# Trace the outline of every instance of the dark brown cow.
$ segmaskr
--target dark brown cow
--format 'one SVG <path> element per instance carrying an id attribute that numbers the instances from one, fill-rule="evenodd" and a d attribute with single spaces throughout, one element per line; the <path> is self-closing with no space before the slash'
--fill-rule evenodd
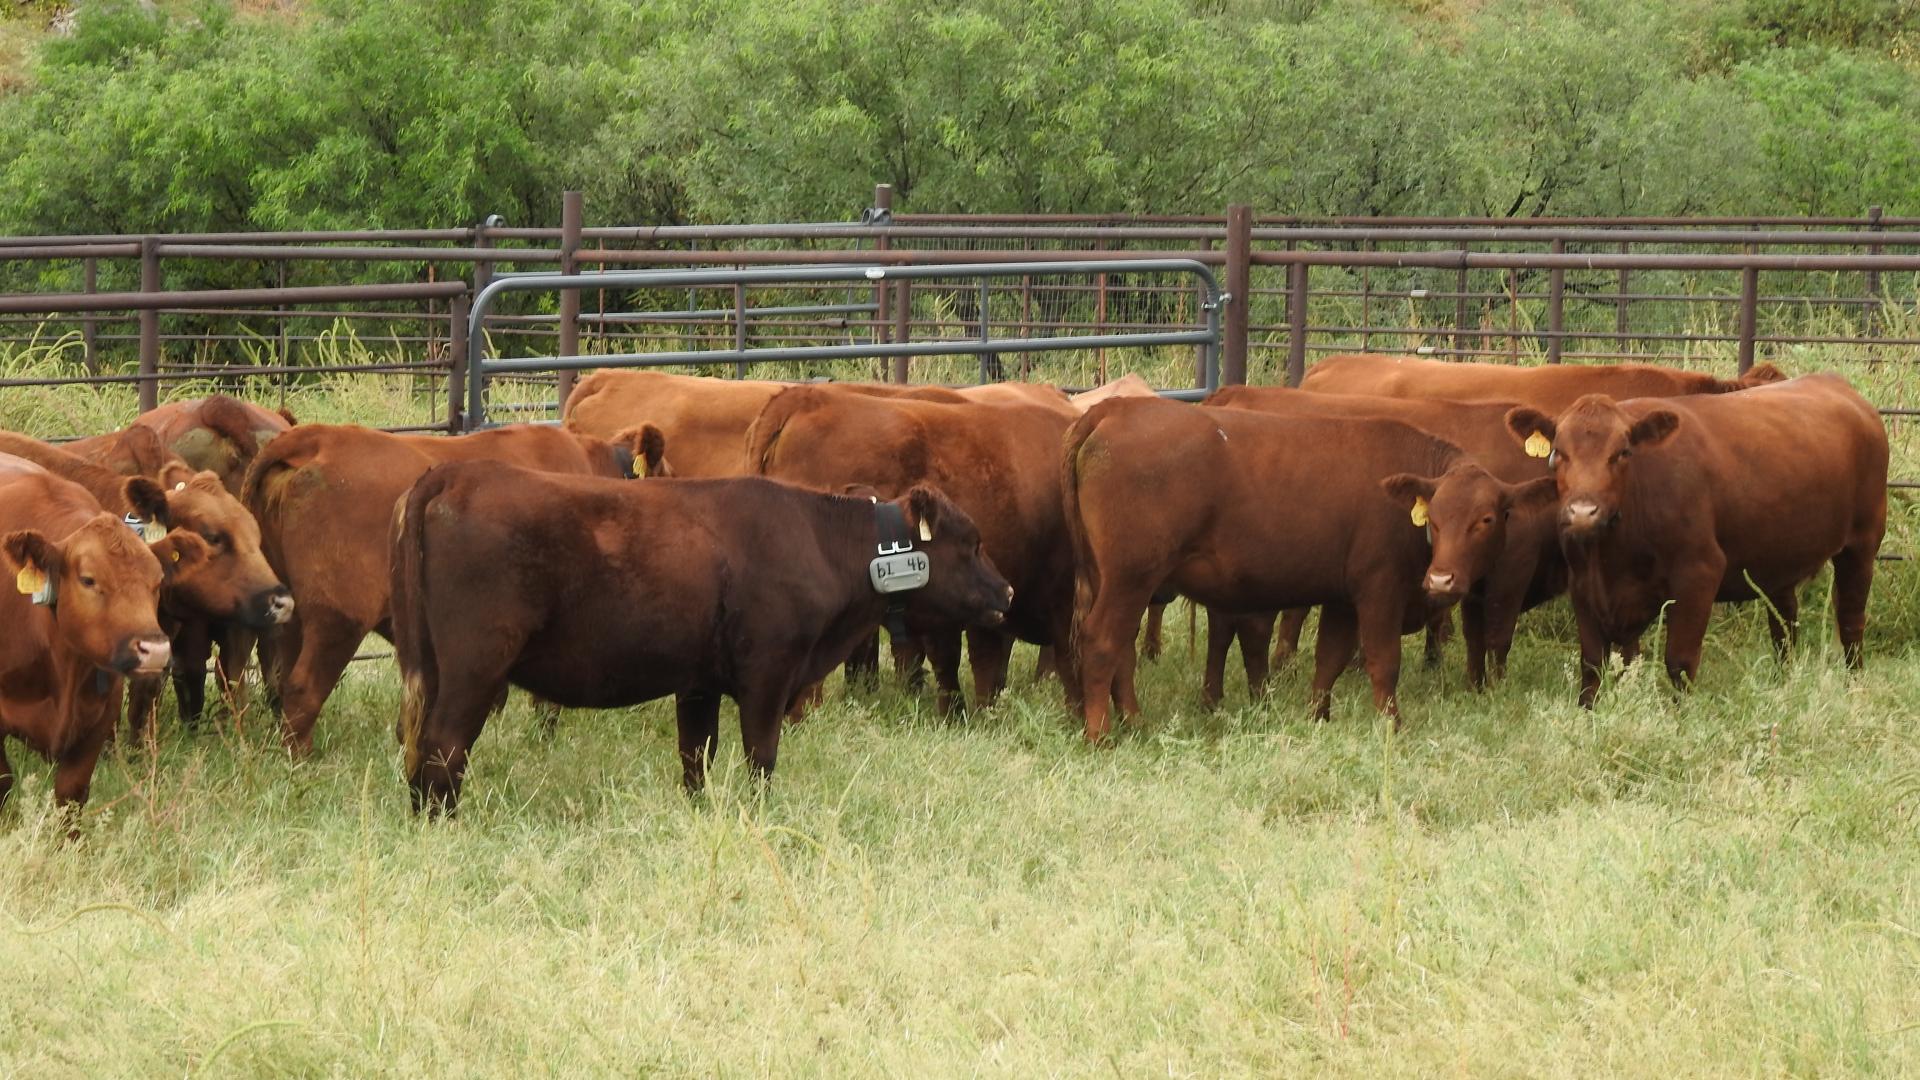
<path id="1" fill-rule="evenodd" d="M 206 543 L 208 556 L 171 575 L 162 596 L 163 624 L 173 642 L 173 677 L 182 722 L 195 724 L 203 711 L 206 671 L 214 626 L 235 625 L 255 632 L 287 621 L 294 605 L 288 590 L 275 576 L 261 551 L 259 530 L 253 518 L 212 471 L 197 472 L 177 459 L 164 466 L 148 486 L 162 495 L 148 506 L 128 503 L 126 478 L 57 448 L 17 434 L 0 432 L 0 451 L 31 461 L 84 488 L 106 511 L 155 522 L 160 529 L 181 528 L 198 536 Z M 151 715 L 159 690 L 159 679 L 141 677 L 130 683 L 129 718 L 136 735 Z M 245 653 L 231 650 L 222 654 L 222 675 L 233 686 L 238 686 Z"/>
<path id="2" fill-rule="evenodd" d="M 1849 666 L 1860 667 L 1866 604 L 1885 524 L 1889 445 L 1881 416 L 1839 376 L 1821 373 L 1730 396 L 1616 402 L 1603 396 L 1584 397 L 1554 419 L 1523 406 L 1507 418 L 1516 441 L 1549 440 L 1561 499 L 1560 534 L 1569 565 L 1571 596 L 1580 634 L 1582 705 L 1592 706 L 1610 647 L 1631 654 L 1645 629 L 1665 613 L 1667 671 L 1683 687 L 1695 679 L 1713 603 L 1765 597 L 1775 646 L 1783 651 L 1797 628 L 1798 587 L 1830 560 L 1834 569 L 1833 598 L 1838 631 Z"/>
<path id="3" fill-rule="evenodd" d="M 318 713 L 366 634 L 385 631 L 389 616 L 388 538 L 392 508 L 413 482 L 435 464 L 464 460 L 510 462 L 545 471 L 620 477 L 643 471 L 657 475 L 671 471 L 661 462 L 658 430 L 636 429 L 612 443 L 549 426 L 513 425 L 457 437 L 391 434 L 357 426 L 308 424 L 297 426 L 264 449 L 246 480 L 242 498 L 259 522 L 267 560 L 290 588 L 298 607 L 278 646 L 285 659 L 278 680 L 287 744 L 297 755 L 309 752 Z"/>
<path id="4" fill-rule="evenodd" d="M 118 516 L 104 511 L 85 489 L 23 459 L 0 454 L 0 566 L 14 578 L 0 594 L 0 732 L 0 801 L 11 791 L 14 773 L 5 753 L 4 737 L 13 737 L 55 763 L 55 802 L 76 807 L 85 801 L 96 762 L 118 719 L 124 675 L 160 672 L 171 651 L 158 623 L 159 592 L 168 571 L 190 572 L 205 558 L 205 546 L 196 536 L 176 530 L 149 545 Z M 162 495 L 150 479 L 123 480 L 123 501 L 153 507 Z"/>
<path id="5" fill-rule="evenodd" d="M 1785 376 L 1770 364 L 1759 364 L 1738 379 L 1726 380 L 1704 373 L 1646 364 L 1589 365 L 1563 364 L 1533 366 L 1446 361 L 1382 354 L 1349 354 L 1323 358 L 1308 369 L 1301 388 L 1317 392 L 1450 400 L 1516 402 L 1555 415 L 1585 394 L 1602 393 L 1620 398 L 1681 396 L 1727 393 L 1783 380 Z"/>
<path id="6" fill-rule="evenodd" d="M 140 415 L 126 431 L 79 440 L 65 446 L 71 452 L 126 475 L 154 476 L 166 461 L 153 459 L 151 447 L 156 441 L 165 453 L 178 456 L 198 471 L 213 471 L 232 494 L 238 494 L 244 475 L 262 445 L 289 429 L 295 419 L 283 409 L 276 413 L 220 393 L 199 399 L 168 403 Z"/>
<path id="7" fill-rule="evenodd" d="M 1071 552 L 1062 522 L 1058 472 L 1051 467 L 1069 420 L 1059 412 L 1030 404 L 992 404 L 878 398 L 838 384 L 789 387 L 770 401 L 748 435 L 748 459 L 764 475 L 821 491 L 844 491 L 848 485 L 866 485 L 885 498 L 895 498 L 921 483 L 937 486 L 978 525 L 989 557 L 1014 586 L 1016 598 L 1004 629 L 968 632 L 978 702 L 988 704 L 1004 687 L 1014 637 L 1043 644 L 1064 638 L 1071 618 Z M 960 627 L 919 627 L 936 675 L 938 709 L 944 716 L 959 702 Z"/>
<path id="8" fill-rule="evenodd" d="M 511 683 L 562 705 L 607 708 L 676 695 L 684 785 L 697 791 L 715 751 L 720 697 L 738 702 L 744 746 L 754 772 L 764 777 L 775 769 L 782 717 L 805 686 L 823 677 L 882 622 L 890 603 L 870 578 L 875 557 L 909 543 L 931 570 L 923 587 L 895 594 L 909 617 L 994 622 L 1005 615 L 1011 590 L 982 553 L 979 533 L 964 513 L 931 488 L 919 487 L 892 504 L 811 492 L 754 477 L 625 485 L 584 477 L 544 475 L 510 467 L 458 464 L 434 468 L 413 487 L 397 514 L 392 556 L 396 646 L 406 684 L 406 768 L 416 807 L 454 807 L 470 749 L 494 703 Z"/>
<path id="9" fill-rule="evenodd" d="M 1151 595 L 1165 584 L 1201 604 L 1244 613 L 1324 604 L 1313 685 L 1316 714 L 1329 715 L 1331 687 L 1358 645 L 1363 649 L 1377 707 L 1395 717 L 1401 634 L 1425 625 L 1429 607 L 1422 584 L 1431 555 L 1425 531 L 1410 521 L 1410 504 L 1386 492 L 1400 478 L 1444 475 L 1463 458 L 1455 446 L 1389 419 L 1283 419 L 1242 410 L 1123 398 L 1099 403 L 1069 429 L 1062 466 L 1066 519 L 1077 552 L 1074 632 L 1088 740 L 1107 735 L 1109 700 L 1129 715 L 1139 712 L 1133 685 L 1133 634 Z"/>
<path id="10" fill-rule="evenodd" d="M 1436 574 L 1426 584 L 1436 599 L 1459 599 L 1465 633 L 1469 684 L 1484 686 L 1490 665 L 1495 679 L 1503 672 L 1518 615 L 1561 594 L 1566 584 L 1554 520 L 1554 490 L 1545 463 L 1512 443 L 1506 432 L 1505 417 L 1513 403 L 1466 403 L 1309 392 L 1273 387 L 1234 386 L 1219 390 L 1206 401 L 1211 406 L 1252 410 L 1278 416 L 1394 419 L 1453 443 L 1470 456 L 1479 471 L 1460 466 L 1444 486 L 1439 476 L 1420 477 L 1405 490 L 1427 500 Z M 1260 686 L 1268 670 L 1264 650 L 1271 624 L 1270 616 L 1227 618 L 1210 613 L 1206 694 L 1210 703 L 1220 699 L 1226 650 L 1238 638 L 1251 689 Z M 1296 650 L 1304 611 L 1289 611 L 1273 661 L 1280 663 Z M 1435 626 L 1429 625 L 1429 651 L 1436 649 Z M 1481 543 L 1483 531 L 1499 538 L 1494 544 Z"/>

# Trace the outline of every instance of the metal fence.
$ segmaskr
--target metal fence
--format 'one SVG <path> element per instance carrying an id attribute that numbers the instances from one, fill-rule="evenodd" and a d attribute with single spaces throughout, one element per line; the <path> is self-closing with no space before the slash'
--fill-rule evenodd
<path id="1" fill-rule="evenodd" d="M 993 282 L 932 276 L 885 288 L 863 283 L 624 285 L 519 297 L 479 321 L 495 356 L 714 352 L 714 374 L 750 374 L 756 346 L 826 350 L 976 338 L 983 323 L 1007 339 L 1124 335 L 1204 322 L 1205 288 L 1142 267 L 1175 258 L 1221 269 L 1227 294 L 1220 351 L 1222 381 L 1296 381 L 1315 352 L 1365 350 L 1552 362 L 1621 358 L 1737 367 L 1794 350 L 1843 347 L 1898 361 L 1920 343 L 1920 220 L 1868 212 L 1857 218 L 1578 219 L 1305 219 L 1258 217 L 1239 205 L 1219 216 L 893 215 L 884 185 L 858 221 L 778 225 L 587 227 L 578 193 L 563 195 L 560 228 L 515 227 L 494 219 L 463 229 L 0 238 L 0 348 L 60 340 L 58 370 L 0 379 L 0 387 L 123 383 L 145 408 L 181 381 L 249 390 L 356 373 L 414 376 L 438 403 L 432 428 L 458 429 L 470 302 L 500 275 L 658 268 L 1073 263 L 1088 271 L 1071 278 L 1011 274 Z M 980 374 L 927 356 L 862 369 L 868 376 L 970 382 Z M 1118 374 L 1137 362 L 1119 345 L 1098 344 L 1084 351 L 1088 382 Z M 1200 348 L 1176 371 L 1161 344 L 1160 382 L 1202 386 L 1206 367 Z M 533 387 L 549 406 L 571 381 L 565 372 Z M 1916 402 L 1882 400 L 1890 414 L 1906 416 Z"/>

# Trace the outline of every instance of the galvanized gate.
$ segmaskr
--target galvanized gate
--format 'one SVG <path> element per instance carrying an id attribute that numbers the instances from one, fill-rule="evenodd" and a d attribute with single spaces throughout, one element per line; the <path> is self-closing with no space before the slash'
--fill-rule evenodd
<path id="1" fill-rule="evenodd" d="M 992 338 L 983 316 L 979 338 L 815 346 L 485 359 L 484 321 L 498 297 L 508 292 L 574 292 L 603 288 L 663 288 L 861 283 L 882 287 L 889 282 L 934 278 L 990 279 L 1010 277 L 1092 275 L 1113 272 L 1114 266 L 1063 261 L 980 264 L 893 266 L 794 266 L 717 270 L 624 271 L 565 274 L 536 273 L 507 276 L 488 283 L 476 296 L 468 316 L 465 365 L 467 404 L 461 427 L 469 432 L 488 425 L 486 387 L 488 376 L 571 371 L 590 368 L 631 368 L 784 361 L 816 361 L 944 355 L 973 355 L 1188 345 L 1200 346 L 1204 354 L 1204 387 L 1160 391 L 1167 397 L 1195 400 L 1218 388 L 1222 308 L 1230 301 L 1205 263 L 1187 259 L 1126 260 L 1124 272 L 1182 274 L 1195 277 L 1202 296 L 1203 327 L 1157 331 L 1038 337 Z"/>

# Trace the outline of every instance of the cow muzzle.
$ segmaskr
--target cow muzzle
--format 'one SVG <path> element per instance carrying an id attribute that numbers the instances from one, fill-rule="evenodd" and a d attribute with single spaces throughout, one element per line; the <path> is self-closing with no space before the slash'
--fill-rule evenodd
<path id="1" fill-rule="evenodd" d="M 171 658 L 171 645 L 167 638 L 158 634 L 138 636 L 128 640 L 116 653 L 110 667 L 121 674 L 146 674 L 160 672 L 166 668 Z"/>
<path id="2" fill-rule="evenodd" d="M 1564 533 L 1576 538 L 1586 537 L 1599 533 L 1616 515 L 1608 514 L 1594 499 L 1577 497 L 1565 503 L 1561 515 L 1561 526 Z"/>
<path id="3" fill-rule="evenodd" d="M 1425 589 L 1432 598 L 1443 601 L 1451 601 L 1459 598 L 1464 592 L 1464 578 L 1454 573 L 1445 571 L 1430 571 L 1425 578 Z"/>
<path id="4" fill-rule="evenodd" d="M 251 610 L 249 620 L 255 627 L 266 627 L 284 624 L 291 618 L 296 604 L 289 590 L 283 584 L 257 594 L 249 606 Z"/>

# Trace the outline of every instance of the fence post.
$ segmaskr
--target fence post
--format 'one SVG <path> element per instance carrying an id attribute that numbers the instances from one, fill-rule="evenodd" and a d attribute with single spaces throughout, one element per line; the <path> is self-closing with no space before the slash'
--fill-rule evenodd
<path id="1" fill-rule="evenodd" d="M 144 413 L 158 407 L 158 386 L 157 375 L 160 350 L 159 329 L 159 311 L 148 307 L 139 313 L 139 411 Z M 141 240 L 141 292 L 154 293 L 161 291 L 161 270 L 157 238 L 149 236 Z"/>
<path id="2" fill-rule="evenodd" d="M 82 319 L 82 333 L 84 364 L 89 375 L 98 375 L 100 372 L 97 348 L 97 313 L 88 312 Z M 88 257 L 83 264 L 83 291 L 90 294 L 97 292 L 97 260 Z"/>
<path id="3" fill-rule="evenodd" d="M 1866 322 L 1868 335 L 1877 336 L 1881 321 L 1881 293 L 1879 271 L 1868 269 L 1865 273 L 1865 289 L 1870 302 L 1866 307 Z M 1868 231 L 1879 232 L 1883 230 L 1883 206 L 1875 205 L 1868 208 Z M 1877 244 L 1867 246 L 1867 253 L 1872 256 L 1880 256 L 1884 249 Z"/>
<path id="4" fill-rule="evenodd" d="M 887 328 L 890 324 L 890 299 L 892 290 L 882 281 L 874 285 L 874 301 L 876 306 L 871 338 L 876 343 L 887 339 Z M 875 184 L 872 209 L 869 219 L 875 224 L 884 226 L 890 222 L 893 189 L 891 184 Z M 876 239 L 875 251 L 890 251 L 890 238 L 883 234 Z"/>
<path id="5" fill-rule="evenodd" d="M 894 343 L 905 343 L 911 338 L 911 279 L 903 278 L 897 281 L 895 287 L 897 294 L 894 305 Z M 893 358 L 893 381 L 902 384 L 909 383 L 909 358 L 903 355 Z"/>
<path id="6" fill-rule="evenodd" d="M 1469 272 L 1467 263 L 1464 257 L 1465 250 L 1463 245 L 1463 256 L 1461 264 L 1456 270 L 1455 281 L 1455 299 L 1453 351 L 1456 360 L 1465 357 L 1468 340 L 1466 332 L 1469 328 L 1469 308 L 1467 295 L 1469 286 Z"/>
<path id="7" fill-rule="evenodd" d="M 1615 322 L 1616 348 L 1622 351 L 1626 350 L 1626 344 L 1629 327 L 1629 308 L 1630 270 L 1623 268 L 1618 271 L 1617 282 L 1617 296 L 1615 302 Z M 1619 247 L 1621 255 L 1629 254 L 1631 245 L 1623 242 Z"/>
<path id="8" fill-rule="evenodd" d="M 745 287 L 736 283 L 732 288 L 733 310 L 732 314 L 733 332 L 733 347 L 736 352 L 744 352 L 747 346 Z M 735 378 L 740 379 L 747 378 L 748 364 L 742 360 L 735 363 Z"/>
<path id="9" fill-rule="evenodd" d="M 1289 294 L 1288 301 L 1289 347 L 1286 375 L 1286 386 L 1297 387 L 1301 385 L 1305 370 L 1309 273 L 1310 267 L 1305 263 L 1294 263 L 1289 268 Z"/>
<path id="10" fill-rule="evenodd" d="M 493 275 L 493 262 L 478 257 L 473 264 L 473 278 L 472 297 L 476 299 L 490 282 Z M 504 224 L 504 219 L 499 215 L 488 215 L 474 227 L 473 247 L 478 248 L 488 248 L 492 246 L 487 229 Z M 483 338 L 486 331 L 484 320 L 478 329 Z"/>
<path id="11" fill-rule="evenodd" d="M 1238 203 L 1228 206 L 1226 223 L 1227 259 L 1227 277 L 1226 290 L 1230 295 L 1224 332 L 1221 380 L 1223 385 L 1243 384 L 1247 381 L 1251 292 L 1251 213 L 1249 204 Z"/>
<path id="12" fill-rule="evenodd" d="M 575 253 L 580 249 L 583 212 L 583 194 L 579 190 L 563 191 L 560 273 L 570 275 L 579 272 Z M 580 292 L 577 288 L 561 291 L 559 302 L 559 330 L 558 353 L 563 356 L 579 356 L 579 330 Z M 572 370 L 557 371 L 556 402 L 559 414 L 564 416 L 566 405 L 573 388 L 576 373 Z"/>
<path id="13" fill-rule="evenodd" d="M 1548 348 L 1547 363 L 1556 364 L 1561 361 L 1563 347 L 1565 274 L 1564 268 L 1556 266 L 1550 270 L 1549 282 L 1548 333 Z M 1565 241 L 1556 238 L 1551 245 L 1551 252 L 1555 255 L 1565 253 Z"/>
<path id="14" fill-rule="evenodd" d="M 468 355 L 468 330 L 469 298 L 463 294 L 452 298 L 449 304 L 449 369 L 447 389 L 448 400 L 447 427 L 450 434 L 459 434 L 464 428 L 464 409 Z"/>
<path id="15" fill-rule="evenodd" d="M 1739 314 L 1738 347 L 1738 373 L 1744 375 L 1751 369 L 1754 359 L 1757 316 L 1758 269 L 1750 265 L 1742 270 L 1742 281 Z"/>
<path id="16" fill-rule="evenodd" d="M 1199 388 L 1205 387 L 1208 373 L 1208 345 L 1203 344 L 1196 346 L 1194 387 Z M 1203 306 L 1206 302 L 1205 287 L 1203 282 L 1196 281 L 1194 292 L 1194 306 L 1195 322 L 1201 322 L 1204 317 Z M 1210 239 L 1204 238 L 1197 242 L 1197 249 L 1202 252 L 1212 251 L 1212 243 Z"/>

